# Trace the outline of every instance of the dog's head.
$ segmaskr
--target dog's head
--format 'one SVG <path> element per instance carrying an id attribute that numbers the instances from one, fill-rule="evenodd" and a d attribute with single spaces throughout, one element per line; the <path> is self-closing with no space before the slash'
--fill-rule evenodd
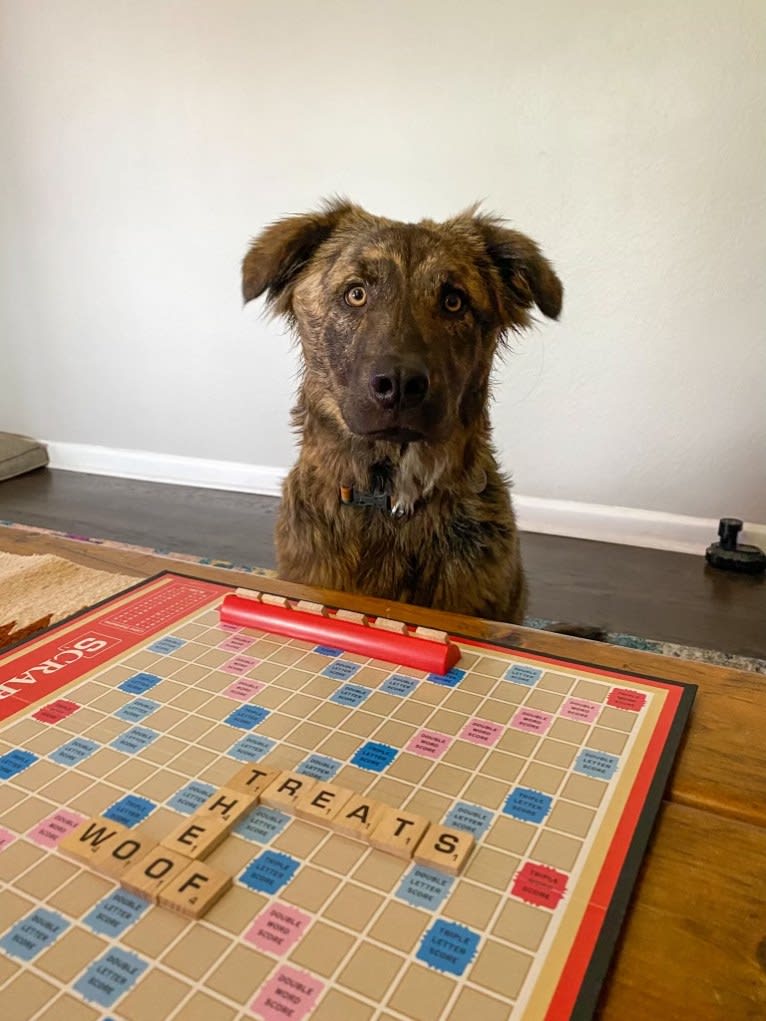
<path id="1" fill-rule="evenodd" d="M 348 202 L 335 201 L 316 213 L 286 218 L 266 229 L 253 243 L 243 262 L 243 293 L 246 303 L 265 292 L 273 311 L 286 316 L 298 330 L 312 401 L 354 435 L 399 442 L 446 440 L 458 423 L 468 426 L 483 414 L 492 360 L 499 341 L 508 332 L 529 326 L 533 304 L 550 319 L 559 316 L 563 286 L 533 240 L 505 227 L 499 219 L 471 210 L 447 222 L 401 223 L 374 216 Z"/>

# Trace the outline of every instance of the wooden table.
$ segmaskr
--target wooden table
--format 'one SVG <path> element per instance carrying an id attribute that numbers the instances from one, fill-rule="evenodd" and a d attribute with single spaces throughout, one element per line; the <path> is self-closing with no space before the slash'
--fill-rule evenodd
<path id="1" fill-rule="evenodd" d="M 699 685 L 699 689 L 691 720 L 644 865 L 601 1002 L 599 1016 L 610 1021 L 741 1021 L 766 1019 L 766 677 L 589 642 L 509 625 L 289 584 L 240 573 L 0 528 L 0 550 L 21 553 L 54 553 L 94 568 L 142 577 L 167 570 L 250 587 L 402 619 L 518 647 Z"/>

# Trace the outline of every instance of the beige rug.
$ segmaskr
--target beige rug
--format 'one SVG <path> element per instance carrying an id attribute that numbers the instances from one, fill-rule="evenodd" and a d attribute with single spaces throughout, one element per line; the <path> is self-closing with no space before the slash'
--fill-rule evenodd
<path id="1" fill-rule="evenodd" d="M 0 649 L 24 639 L 38 631 L 136 583 L 136 577 L 112 574 L 78 565 L 52 555 L 32 555 L 24 556 L 0 552 Z"/>

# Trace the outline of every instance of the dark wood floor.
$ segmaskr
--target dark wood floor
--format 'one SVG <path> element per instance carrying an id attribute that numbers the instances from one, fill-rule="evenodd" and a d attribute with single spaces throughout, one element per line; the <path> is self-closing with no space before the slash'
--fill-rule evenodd
<path id="1" fill-rule="evenodd" d="M 766 657 L 766 584 L 765 580 L 724 574 L 707 568 L 702 557 L 526 533 L 521 540 L 531 590 L 530 615 L 581 624 L 593 624 L 640 636 L 728 651 L 744 655 Z M 119 541 L 267 567 L 275 566 L 272 535 L 278 500 L 267 497 L 107 478 L 61 471 L 41 470 L 0 483 L 0 519 Z"/>

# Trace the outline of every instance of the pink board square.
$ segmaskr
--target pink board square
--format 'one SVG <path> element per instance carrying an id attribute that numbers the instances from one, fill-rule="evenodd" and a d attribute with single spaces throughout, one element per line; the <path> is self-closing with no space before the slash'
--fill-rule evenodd
<path id="1" fill-rule="evenodd" d="M 241 652 L 245 649 L 250 647 L 254 643 L 254 639 L 247 635 L 240 633 L 235 633 L 220 643 L 218 647 L 224 651 Z"/>
<path id="2" fill-rule="evenodd" d="M 560 710 L 560 715 L 575 720 L 589 723 L 594 721 L 597 717 L 601 708 L 599 704 L 590 702 L 586 700 L 577 698 L 569 698 L 564 703 Z"/>
<path id="3" fill-rule="evenodd" d="M 425 730 L 421 730 L 411 738 L 406 746 L 406 750 L 425 757 L 436 759 L 443 754 L 452 742 L 452 738 L 442 733 Z"/>
<path id="4" fill-rule="evenodd" d="M 11 844 L 16 839 L 14 834 L 4 828 L 0 828 L 0 851 Z"/>
<path id="5" fill-rule="evenodd" d="M 224 695 L 237 700 L 246 701 L 263 690 L 266 685 L 262 682 L 244 678 L 236 681 L 224 691 Z"/>
<path id="6" fill-rule="evenodd" d="M 549 727 L 553 718 L 551 714 L 540 710 L 530 708 L 522 707 L 514 715 L 510 724 L 513 727 L 530 733 L 539 734 L 545 733 Z"/>
<path id="7" fill-rule="evenodd" d="M 226 672 L 237 675 L 246 673 L 249 670 L 258 665 L 261 661 L 252 657 L 243 655 L 239 655 L 228 661 L 222 668 Z"/>
<path id="8" fill-rule="evenodd" d="M 607 705 L 616 708 L 636 712 L 640 711 L 646 703 L 646 694 L 626 689 L 614 688 L 609 693 L 607 697 Z"/>
<path id="9" fill-rule="evenodd" d="M 44 706 L 39 710 L 33 714 L 33 718 L 44 723 L 56 723 L 65 718 L 71 715 L 79 709 L 80 705 L 69 700 L 59 699 Z"/>
<path id="10" fill-rule="evenodd" d="M 473 743 L 488 747 L 495 744 L 503 732 L 503 726 L 495 722 L 483 720 L 478 718 L 473 718 L 469 722 L 463 729 L 458 736 L 463 739 Z"/>
<path id="11" fill-rule="evenodd" d="M 50 816 L 42 820 L 30 831 L 28 835 L 32 841 L 41 846 L 48 848 L 55 848 L 60 840 L 74 830 L 84 821 L 85 817 L 65 809 L 59 809 Z"/>
<path id="12" fill-rule="evenodd" d="M 324 987 L 322 983 L 311 975 L 283 965 L 274 974 L 250 1005 L 250 1009 L 265 1021 L 301 1021 L 311 1010 Z"/>
<path id="13" fill-rule="evenodd" d="M 257 916 L 251 927 L 247 931 L 244 938 L 260 950 L 281 956 L 288 952 L 304 933 L 311 920 L 309 916 L 289 905 L 278 902 L 270 905 Z"/>

